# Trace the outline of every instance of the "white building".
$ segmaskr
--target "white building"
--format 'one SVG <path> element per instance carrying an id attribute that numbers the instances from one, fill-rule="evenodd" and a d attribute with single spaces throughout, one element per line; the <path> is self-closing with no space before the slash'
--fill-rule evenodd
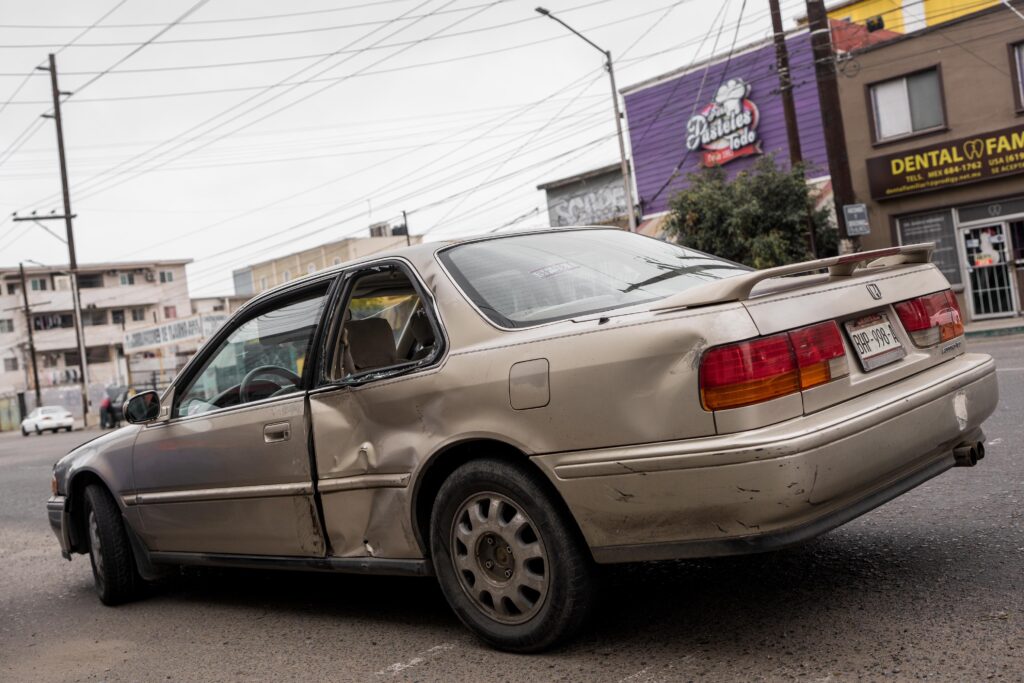
<path id="1" fill-rule="evenodd" d="M 188 293 L 185 265 L 191 260 L 169 260 L 88 264 L 80 265 L 78 277 L 92 412 L 97 412 L 105 387 L 130 384 L 132 377 L 123 353 L 123 339 L 127 331 L 191 315 L 192 306 Z M 34 393 L 30 356 L 28 348 L 28 325 L 32 326 L 40 387 L 43 391 L 43 402 L 62 403 L 80 415 L 80 401 L 65 399 L 67 395 L 75 396 L 80 381 L 70 282 L 66 266 L 25 267 L 29 312 L 24 310 L 19 271 L 17 267 L 0 267 L 0 400 L 24 392 L 28 397 Z"/>

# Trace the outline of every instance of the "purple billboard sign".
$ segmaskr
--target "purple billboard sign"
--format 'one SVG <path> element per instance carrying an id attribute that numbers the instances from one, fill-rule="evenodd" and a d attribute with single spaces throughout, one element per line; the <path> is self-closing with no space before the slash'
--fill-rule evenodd
<path id="1" fill-rule="evenodd" d="M 688 175 L 708 166 L 722 166 L 731 177 L 754 164 L 761 153 L 773 153 L 781 163 L 788 163 L 788 143 L 772 42 L 765 43 L 676 76 L 663 77 L 623 90 L 639 198 L 645 216 L 665 211 L 672 196 L 688 185 Z M 805 32 L 787 38 L 802 152 L 811 178 L 828 175 L 827 162 L 809 35 Z"/>

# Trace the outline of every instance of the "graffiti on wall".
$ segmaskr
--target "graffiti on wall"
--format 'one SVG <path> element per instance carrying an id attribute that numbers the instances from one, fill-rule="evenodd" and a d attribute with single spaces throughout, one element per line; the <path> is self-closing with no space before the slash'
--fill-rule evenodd
<path id="1" fill-rule="evenodd" d="M 557 188 L 548 188 L 547 199 L 550 223 L 557 227 L 580 225 L 609 224 L 626 216 L 626 199 L 621 174 L 616 172 Z"/>

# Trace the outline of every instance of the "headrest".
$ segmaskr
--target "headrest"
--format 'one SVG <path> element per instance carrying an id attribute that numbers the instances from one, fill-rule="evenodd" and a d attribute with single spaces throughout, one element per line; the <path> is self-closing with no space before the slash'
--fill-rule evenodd
<path id="1" fill-rule="evenodd" d="M 435 340 L 435 334 L 428 317 L 421 308 L 410 318 L 410 330 L 417 343 L 422 347 L 427 347 L 432 345 Z"/>
<path id="2" fill-rule="evenodd" d="M 347 338 L 348 348 L 355 371 L 359 371 L 393 365 L 396 363 L 396 351 L 393 331 L 388 321 L 382 318 L 368 318 L 360 320 L 350 320 L 344 324 Z"/>

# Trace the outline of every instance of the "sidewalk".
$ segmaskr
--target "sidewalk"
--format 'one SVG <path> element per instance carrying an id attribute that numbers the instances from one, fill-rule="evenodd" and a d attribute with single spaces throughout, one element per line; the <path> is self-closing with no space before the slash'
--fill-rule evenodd
<path id="1" fill-rule="evenodd" d="M 1020 317 L 1013 317 L 1001 319 L 977 321 L 969 323 L 965 325 L 965 336 L 969 338 L 988 337 L 1018 334 L 1024 333 L 1024 318 Z"/>

